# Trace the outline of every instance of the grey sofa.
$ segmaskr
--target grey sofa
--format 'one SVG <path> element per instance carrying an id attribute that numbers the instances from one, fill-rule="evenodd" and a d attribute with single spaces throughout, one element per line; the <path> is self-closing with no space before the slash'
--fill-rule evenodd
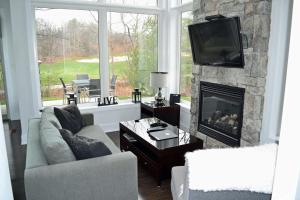
<path id="1" fill-rule="evenodd" d="M 100 140 L 111 150 L 112 154 L 106 156 L 95 158 L 49 165 L 42 150 L 40 140 L 40 119 L 34 119 L 30 120 L 29 125 L 27 147 L 26 167 L 24 180 L 27 200 L 121 200 L 138 200 L 137 177 L 137 157 L 130 152 L 120 152 L 119 148 L 114 144 L 99 126 L 93 124 L 93 115 L 89 114 L 83 115 L 85 125 L 78 134 L 87 137 Z"/>

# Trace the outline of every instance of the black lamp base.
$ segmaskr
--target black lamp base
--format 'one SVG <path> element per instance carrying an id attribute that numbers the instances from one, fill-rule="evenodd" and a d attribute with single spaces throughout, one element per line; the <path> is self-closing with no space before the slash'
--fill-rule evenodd
<path id="1" fill-rule="evenodd" d="M 160 106 L 164 106 L 165 105 L 164 100 L 165 99 L 156 99 L 155 104 L 155 105 L 159 107 Z"/>
<path id="2" fill-rule="evenodd" d="M 158 92 L 155 97 L 155 105 L 158 106 L 164 106 L 164 98 L 161 92 L 161 88 L 159 88 Z"/>

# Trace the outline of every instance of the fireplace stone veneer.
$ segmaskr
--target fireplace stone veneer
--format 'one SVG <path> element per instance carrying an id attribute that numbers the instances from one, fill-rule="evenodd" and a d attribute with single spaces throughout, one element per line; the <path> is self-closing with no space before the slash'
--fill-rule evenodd
<path id="1" fill-rule="evenodd" d="M 220 14 L 227 17 L 234 16 L 239 16 L 241 21 L 241 32 L 247 36 L 248 42 L 248 48 L 244 50 L 245 67 L 241 69 L 194 65 L 192 69 L 193 76 L 192 78 L 191 114 L 190 133 L 204 140 L 204 148 L 227 147 L 227 145 L 212 137 L 206 135 L 198 130 L 199 112 L 200 81 L 202 81 L 236 87 L 245 89 L 244 101 L 243 120 L 241 131 L 240 146 L 250 146 L 259 144 L 263 115 L 263 110 L 266 80 L 267 76 L 268 50 L 269 36 L 270 36 L 271 6 L 272 1 L 260 0 L 249 0 L 245 1 L 231 0 L 193 0 L 193 6 L 194 22 L 196 23 L 205 21 L 205 16 Z"/>
<path id="2" fill-rule="evenodd" d="M 200 82 L 199 113 L 199 118 L 198 131 L 206 135 L 216 139 L 230 146 L 240 146 L 241 131 L 243 119 L 243 115 L 244 97 L 245 89 L 243 88 L 232 87 L 224 85 L 211 83 L 207 82 Z"/>

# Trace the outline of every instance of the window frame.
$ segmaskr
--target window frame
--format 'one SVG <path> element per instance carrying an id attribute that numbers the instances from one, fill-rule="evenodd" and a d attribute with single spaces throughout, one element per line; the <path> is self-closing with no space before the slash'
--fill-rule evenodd
<path id="1" fill-rule="evenodd" d="M 167 32 L 165 24 L 167 23 L 167 9 L 168 5 L 167 1 L 158 1 L 157 7 L 153 7 L 149 6 L 146 7 L 142 6 L 136 6 L 117 4 L 106 3 L 105 0 L 101 0 L 93 2 L 76 1 L 76 2 L 68 0 L 31 0 L 31 5 L 32 13 L 30 21 L 35 22 L 35 12 L 36 8 L 66 9 L 73 10 L 92 10 L 98 12 L 98 25 L 99 57 L 100 61 L 99 64 L 99 68 L 101 83 L 101 96 L 104 97 L 109 96 L 109 54 L 107 20 L 107 15 L 109 12 L 124 13 L 143 14 L 156 15 L 158 24 L 157 55 L 158 62 L 157 71 L 163 71 L 167 69 L 165 67 L 166 65 L 165 57 L 166 53 L 166 42 L 167 35 L 164 33 Z M 37 55 L 36 28 L 35 23 L 33 23 L 32 38 L 34 42 L 36 57 Z M 42 101 L 40 88 L 40 84 L 35 84 L 35 89 L 39 94 L 39 107 L 42 108 Z M 36 75 L 38 81 L 40 81 L 40 76 L 38 70 L 36 70 Z"/>
<path id="2" fill-rule="evenodd" d="M 193 2 L 188 3 L 184 4 L 181 4 L 181 0 L 170 0 L 172 4 L 171 3 L 172 7 L 170 9 L 170 16 L 171 14 L 170 21 L 169 20 L 170 25 L 169 30 L 172 35 L 170 35 L 171 39 L 174 43 L 174 44 L 169 43 L 169 65 L 174 67 L 169 69 L 170 73 L 172 70 L 176 72 L 174 75 L 171 75 L 171 81 L 170 83 L 174 82 L 177 83 L 176 85 L 171 88 L 170 89 L 170 93 L 180 93 L 180 85 L 181 63 L 181 37 L 182 13 L 190 11 L 193 11 Z M 190 106 L 190 102 L 182 100 L 181 101 L 186 105 Z"/>
<path id="3" fill-rule="evenodd" d="M 159 27 L 159 16 L 154 14 L 135 13 L 120 12 L 116 12 L 110 11 L 112 12 L 107 12 L 107 17 L 109 13 L 119 14 L 123 14 L 122 13 L 126 15 L 127 14 L 131 14 L 135 15 L 136 14 L 152 16 L 156 18 L 157 25 L 156 23 L 157 28 L 156 35 L 157 33 L 156 46 L 157 50 L 156 51 L 157 55 L 156 56 L 156 63 L 157 67 L 152 70 L 154 70 L 158 71 L 159 70 L 159 66 L 162 66 L 159 63 L 159 59 L 160 55 L 159 50 L 162 46 L 159 41 L 159 32 L 160 34 Z M 119 101 L 127 102 L 129 99 L 131 102 L 131 96 L 127 96 L 130 98 L 119 99 Z M 149 96 L 145 95 L 142 94 L 144 98 L 149 98 Z M 109 51 L 109 45 L 108 47 L 108 53 Z M 107 32 L 109 31 L 107 28 Z M 154 96 L 154 95 L 155 94 L 151 95 Z M 107 40 L 108 42 L 108 39 Z"/>

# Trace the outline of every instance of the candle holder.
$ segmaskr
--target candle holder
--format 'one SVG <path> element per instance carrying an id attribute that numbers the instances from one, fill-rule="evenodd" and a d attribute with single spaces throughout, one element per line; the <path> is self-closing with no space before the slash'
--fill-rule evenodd
<path id="1" fill-rule="evenodd" d="M 141 101 L 141 93 L 139 89 L 137 88 L 136 87 L 132 93 L 132 102 L 135 103 L 140 103 Z"/>

